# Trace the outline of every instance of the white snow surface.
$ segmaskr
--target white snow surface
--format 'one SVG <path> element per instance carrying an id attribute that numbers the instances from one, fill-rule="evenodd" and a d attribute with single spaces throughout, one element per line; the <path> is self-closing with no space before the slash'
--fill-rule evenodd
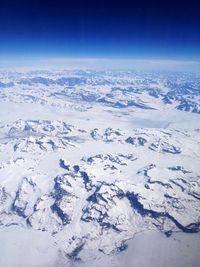
<path id="1" fill-rule="evenodd" d="M 199 239 L 200 221 L 200 88 L 200 77 L 192 74 L 150 73 L 139 73 L 128 71 L 68 71 L 0 72 L 0 237 L 2 241 L 0 247 L 3 256 L 0 261 L 0 267 L 11 267 L 28 266 L 32 267 L 85 266 L 114 266 L 118 267 L 141 266 L 198 266 L 200 243 Z M 151 247 L 151 243 L 155 243 L 155 247 Z M 159 259 L 155 254 L 158 250 Z"/>

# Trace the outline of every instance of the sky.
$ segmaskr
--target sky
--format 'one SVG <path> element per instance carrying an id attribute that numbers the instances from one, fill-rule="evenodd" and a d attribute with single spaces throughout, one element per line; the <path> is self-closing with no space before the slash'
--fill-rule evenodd
<path id="1" fill-rule="evenodd" d="M 3 62 L 11 60 L 26 60 L 32 58 L 36 59 L 59 58 L 118 58 L 140 60 L 172 60 L 196 62 L 200 60 L 200 2 L 191 0 L 189 1 L 179 1 L 127 0 L 39 0 L 0 0 L 0 60 Z"/>

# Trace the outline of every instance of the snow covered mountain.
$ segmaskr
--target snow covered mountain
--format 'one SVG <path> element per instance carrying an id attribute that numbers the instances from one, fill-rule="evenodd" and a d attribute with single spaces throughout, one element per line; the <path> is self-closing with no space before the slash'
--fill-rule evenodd
<path id="1" fill-rule="evenodd" d="M 94 251 L 92 259 L 102 254 L 111 255 L 126 249 L 128 240 L 134 238 L 136 234 L 153 230 L 158 231 L 170 238 L 175 232 L 196 233 L 200 231 L 200 169 L 199 165 L 200 151 L 200 77 L 193 74 L 173 73 L 137 73 L 129 71 L 108 71 L 104 72 L 88 71 L 36 71 L 26 73 L 0 72 L 0 160 L 0 224 L 3 229 L 15 227 L 47 233 L 51 235 L 64 254 L 66 262 L 87 262 L 89 251 Z"/>
<path id="2" fill-rule="evenodd" d="M 15 98 L 15 94 L 11 96 L 8 92 L 17 91 L 18 96 L 22 102 L 40 102 L 42 103 L 56 101 L 60 104 L 67 100 L 94 103 L 99 103 L 103 105 L 119 108 L 135 107 L 141 109 L 159 109 L 163 107 L 163 104 L 169 105 L 173 109 L 188 111 L 195 113 L 200 113 L 200 93 L 199 89 L 200 81 L 199 75 L 182 73 L 177 74 L 171 73 L 139 73 L 123 71 L 116 72 L 108 71 L 101 72 L 91 71 L 76 71 L 48 72 L 36 71 L 38 72 L 18 73 L 0 72 L 1 81 L 0 85 L 1 91 L 1 98 L 6 97 Z M 4 90 L 7 90 L 6 95 Z M 10 90 L 7 88 L 13 88 Z"/>

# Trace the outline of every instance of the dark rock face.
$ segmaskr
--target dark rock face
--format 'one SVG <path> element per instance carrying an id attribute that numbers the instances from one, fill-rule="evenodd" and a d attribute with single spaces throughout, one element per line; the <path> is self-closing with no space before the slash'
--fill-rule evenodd
<path id="1" fill-rule="evenodd" d="M 129 143 L 133 145 L 138 145 L 145 146 L 143 145 L 148 142 L 147 141 L 145 138 L 141 137 L 129 137 L 124 141 L 127 143 Z"/>

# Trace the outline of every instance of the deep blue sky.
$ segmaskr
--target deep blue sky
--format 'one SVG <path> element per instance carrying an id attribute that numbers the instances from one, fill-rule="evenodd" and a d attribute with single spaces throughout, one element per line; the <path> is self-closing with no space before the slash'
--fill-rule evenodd
<path id="1" fill-rule="evenodd" d="M 73 57 L 122 57 L 145 58 L 165 58 L 200 59 L 200 2 L 191 0 L 189 1 L 169 1 L 162 0 L 158 1 L 128 0 L 95 0 L 91 1 L 87 0 L 30 0 L 22 1 L 0 0 L 0 57 L 25 56 L 47 56 L 60 57 L 64 56 Z"/>

